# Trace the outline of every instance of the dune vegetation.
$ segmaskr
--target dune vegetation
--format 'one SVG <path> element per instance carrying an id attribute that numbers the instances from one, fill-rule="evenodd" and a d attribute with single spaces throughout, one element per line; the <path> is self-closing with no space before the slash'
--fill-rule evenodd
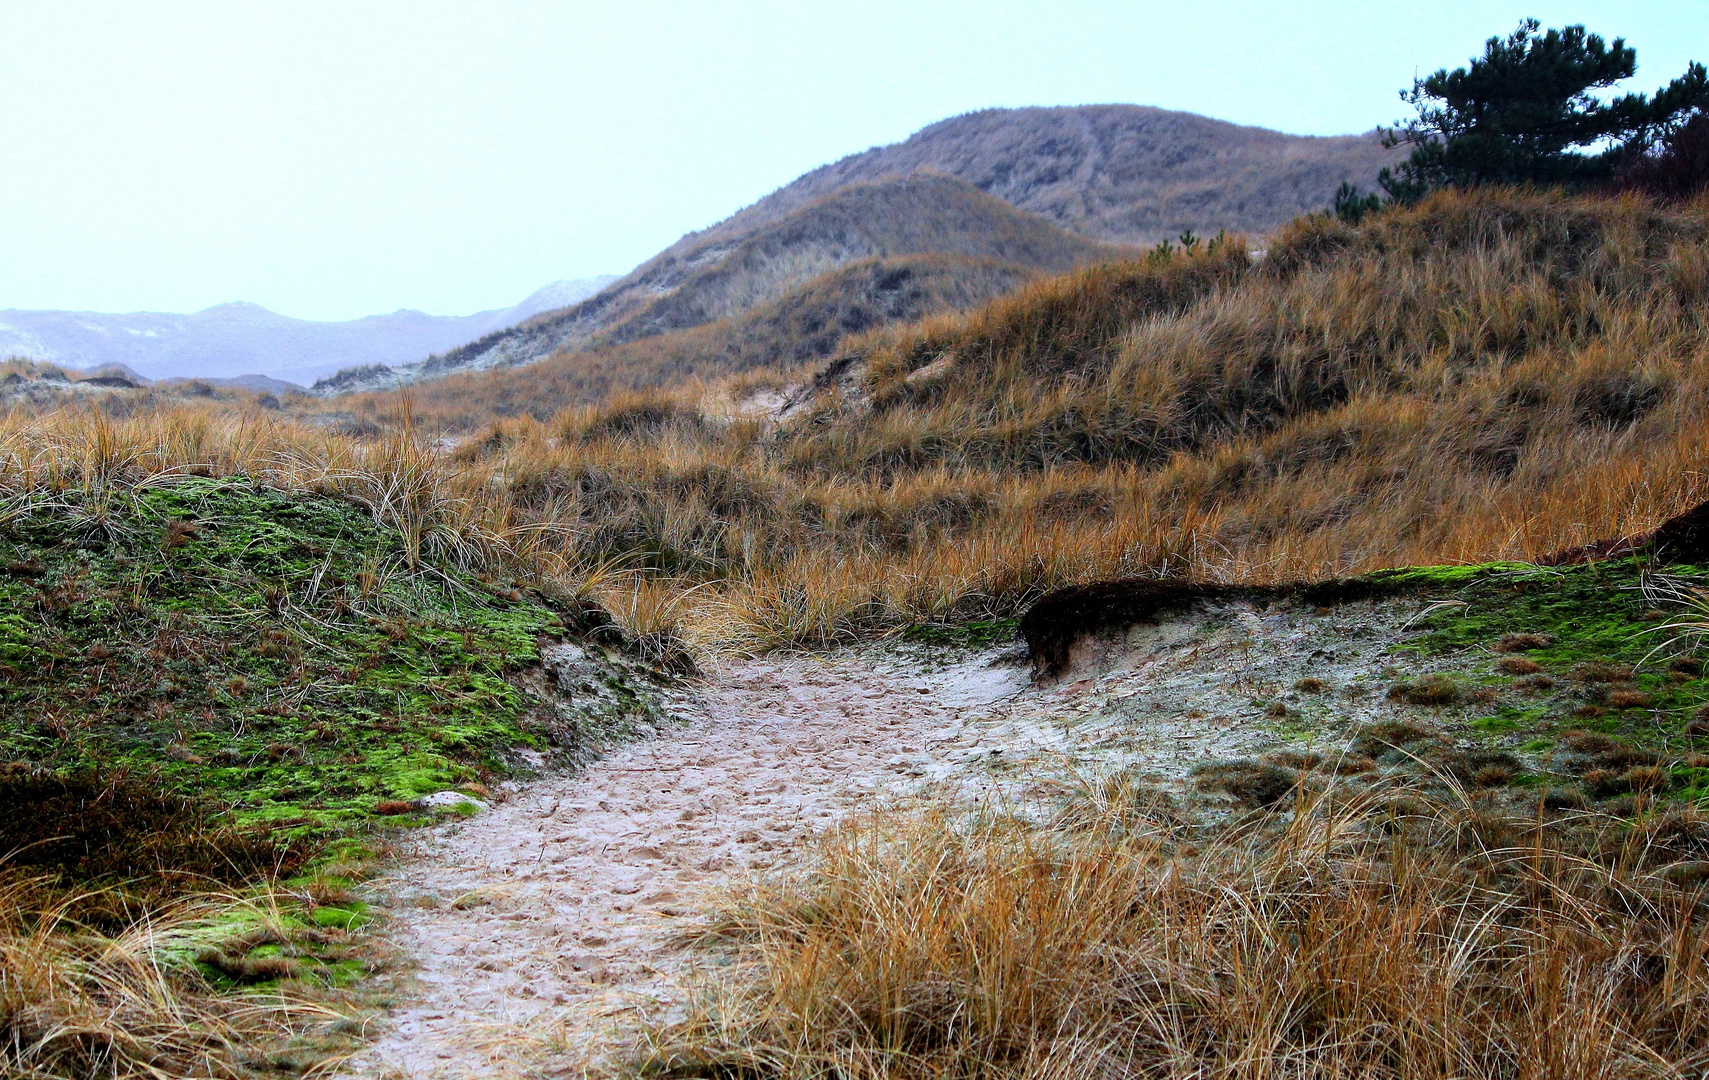
<path id="1" fill-rule="evenodd" d="M 860 260 L 815 278 L 783 297 L 737 316 L 611 346 L 562 352 L 525 367 L 456 374 L 411 386 L 409 403 L 418 424 L 461 435 L 496 417 L 523 416 L 545 421 L 568 407 L 596 404 L 615 394 L 793 368 L 831 358 L 846 337 L 886 323 L 911 322 L 929 315 L 968 310 L 1011 292 L 1041 274 L 1038 268 L 995 259 L 933 253 Z M 396 412 L 392 395 L 369 393 L 336 400 L 329 407 L 340 410 Z"/>
<path id="2" fill-rule="evenodd" d="M 147 945 L 148 969 L 209 1010 L 158 1028 L 147 1013 L 93 1053 L 118 1076 L 199 1054 L 234 1076 L 251 1067 L 241 1047 L 337 1032 L 326 998 L 359 977 L 351 867 L 418 779 L 467 787 L 503 772 L 502 747 L 536 740 L 518 671 L 541 632 L 599 634 L 680 671 L 694 654 L 819 647 L 903 630 L 1012 620 L 1050 588 L 1107 578 L 1276 583 L 1405 566 L 1515 559 L 1641 530 L 1707 499 L 1709 204 L 1490 188 L 1442 193 L 1350 223 L 1314 214 L 1261 242 L 1226 236 L 1033 281 L 980 308 L 844 336 L 807 367 L 782 354 L 726 381 L 623 393 L 548 415 L 510 415 L 519 387 L 468 398 L 369 394 L 349 409 L 121 389 L 0 418 L 0 537 L 10 785 L 86 783 L 127 799 L 129 777 L 208 801 L 203 851 L 266 852 L 273 869 L 212 881 L 205 865 L 101 868 L 19 864 L 35 884 L 0 954 L 0 1028 L 18 1069 L 65 1076 L 83 1067 L 46 1018 L 168 992 L 121 971 L 67 999 L 61 977 L 165 909 L 194 921 L 207 893 L 292 896 L 281 933 L 229 932 L 201 952 Z M 1149 794 L 1097 804 L 1127 824 L 880 821 L 833 837 L 818 870 L 734 912 L 725 942 L 741 975 L 685 1027 L 659 1032 L 661 1061 L 680 1072 L 1250 1075 L 1670 1075 L 1700 1059 L 1701 879 L 1676 867 L 1702 857 L 1696 817 L 1644 811 L 1645 767 L 1694 792 L 1703 763 L 1680 756 L 1593 764 L 1640 798 L 1629 817 L 1540 802 L 1528 816 L 1462 784 L 1354 798 L 1316 779 L 1240 827 L 1151 815 Z M 67 933 L 65 898 L 124 880 L 125 900 L 74 908 L 104 938 Z M 323 712 L 350 706 L 373 723 L 327 726 Z M 195 716 L 157 707 L 180 691 L 198 695 Z M 163 873 L 186 884 L 148 893 L 136 881 Z M 1692 683 L 1630 690 L 1690 697 Z M 409 693 L 418 677 L 448 692 Z"/>
<path id="3" fill-rule="evenodd" d="M 813 869 L 738 897 L 707 932 L 724 965 L 694 1016 L 659 1033 L 652 1067 L 675 1076 L 1294 1077 L 1299 1076 L 1587 1078 L 1692 1076 L 1709 1050 L 1702 848 L 1709 824 L 1689 809 L 1629 819 L 1504 806 L 1482 795 L 1434 796 L 1401 785 L 1351 786 L 1333 780 L 1231 825 L 1198 821 L 1166 795 L 1121 776 L 1080 791 L 1053 821 L 969 820 L 933 813 L 854 821 L 829 838 Z"/>
<path id="4" fill-rule="evenodd" d="M 642 664 L 624 656 L 608 618 L 536 555 L 534 527 L 506 528 L 460 495 L 434 455 L 408 432 L 371 446 L 232 412 L 230 400 L 192 398 L 185 404 L 146 390 L 39 416 L 15 411 L 0 424 L 0 1073 L 22 1077 L 237 1077 L 324 1067 L 352 1049 L 389 985 L 387 950 L 360 932 L 371 916 L 355 890 L 396 829 L 460 811 L 457 799 L 492 797 L 486 782 L 576 761 L 655 714 Z M 583 640 L 606 685 L 570 703 L 537 674 L 544 641 Z M 420 797 L 444 791 L 455 796 L 438 812 Z"/>
<path id="5" fill-rule="evenodd" d="M 622 569 L 637 630 L 737 648 L 819 645 L 907 625 L 1012 616 L 1045 590 L 1071 582 L 1126 576 L 1277 580 L 1349 573 L 1383 566 L 1518 558 L 1648 527 L 1704 497 L 1705 296 L 1709 294 L 1709 208 L 1546 192 L 1489 190 L 1440 194 L 1352 226 L 1321 215 L 1299 219 L 1258 254 L 1234 238 L 1036 282 L 967 316 L 946 316 L 846 340 L 828 367 L 699 390 L 638 392 L 548 418 L 498 418 L 460 441 L 444 465 L 489 492 L 488 513 L 554 525 L 564 563 Z M 396 397 L 368 402 L 376 422 L 406 406 Z"/>

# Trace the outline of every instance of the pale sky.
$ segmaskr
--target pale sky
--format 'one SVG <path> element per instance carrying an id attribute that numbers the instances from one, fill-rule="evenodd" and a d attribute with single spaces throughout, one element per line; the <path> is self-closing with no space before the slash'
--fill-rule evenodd
<path id="1" fill-rule="evenodd" d="M 1709 54 L 1709 0 L 1607 3 L 1399 2 L 1186 3 L 976 0 L 808 3 L 244 2 L 0 0 L 0 307 L 188 311 L 238 299 L 303 318 L 338 319 L 408 307 L 446 315 L 510 305 L 549 280 L 624 272 L 690 230 L 706 227 L 809 169 L 960 113 L 985 107 L 1126 102 L 1176 108 L 1297 133 L 1336 134 L 1366 130 L 1404 115 L 1395 91 L 1440 66 L 1457 66 L 1524 15 L 1626 38 L 1639 52 L 1635 89 L 1651 91 Z"/>

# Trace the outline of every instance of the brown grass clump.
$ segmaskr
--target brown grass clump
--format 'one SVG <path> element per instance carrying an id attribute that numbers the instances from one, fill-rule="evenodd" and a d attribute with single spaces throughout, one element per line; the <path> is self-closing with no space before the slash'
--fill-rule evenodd
<path id="1" fill-rule="evenodd" d="M 1542 665 L 1537 662 L 1526 657 L 1520 657 L 1508 656 L 1497 662 L 1496 669 L 1503 673 L 1513 675 L 1530 675 L 1542 671 Z"/>
<path id="2" fill-rule="evenodd" d="M 1639 707 L 1647 707 L 1652 704 L 1652 698 L 1649 693 L 1632 689 L 1610 691 L 1605 699 L 1605 703 L 1609 708 L 1620 709 Z"/>
<path id="3" fill-rule="evenodd" d="M 1484 801 L 1451 805 L 1334 791 L 1191 845 L 1167 824 L 1116 837 L 1002 822 L 974 827 L 933 815 L 878 818 L 833 833 L 812 873 L 747 893 L 712 938 L 731 962 L 690 1020 L 661 1032 L 651 1064 L 670 1075 L 910 1077 L 1495 1076 L 1558 1079 L 1682 1075 L 1709 1049 L 1709 914 L 1691 871 L 1698 818 L 1640 832 L 1617 820 L 1537 811 L 1511 815 Z"/>
<path id="4" fill-rule="evenodd" d="M 1438 738 L 1437 733 L 1406 721 L 1386 721 L 1367 726 L 1358 732 L 1350 746 L 1350 751 L 1356 755 L 1378 758 L 1391 751 L 1404 750 L 1417 744 Z"/>
<path id="5" fill-rule="evenodd" d="M 1419 705 L 1446 705 L 1460 700 L 1464 691 L 1450 675 L 1432 674 L 1419 679 L 1397 683 L 1388 692 L 1388 697 L 1392 700 Z"/>
<path id="6" fill-rule="evenodd" d="M 100 1078 L 107 1080 L 163 1080 L 182 1077 L 237 1078 L 251 1076 L 270 1051 L 315 1025 L 338 1022 L 341 1014 L 285 989 L 246 994 L 216 994 L 186 960 L 195 939 L 208 933 L 214 916 L 229 920 L 234 912 L 232 897 L 191 897 L 170 908 L 159 908 L 109 934 L 66 920 L 67 906 L 93 906 L 9 865 L 0 864 L 0 1075 L 37 1080 Z M 250 903 L 258 919 L 270 917 L 266 905 Z"/>
<path id="7" fill-rule="evenodd" d="M 231 886 L 293 874 L 315 853 L 310 846 L 223 824 L 219 806 L 163 790 L 156 779 L 120 771 L 62 776 L 13 766 L 0 771 L 0 835 L 16 848 L 6 857 L 9 866 L 51 873 L 60 882 L 109 886 L 82 894 L 71 907 L 82 920 L 128 921 L 140 911 L 215 886 Z"/>
<path id="8" fill-rule="evenodd" d="M 1550 635 L 1531 633 L 1510 633 L 1502 636 L 1492 646 L 1495 652 L 1506 653 L 1519 652 L 1545 648 L 1554 643 L 1554 638 Z"/>
<path id="9" fill-rule="evenodd" d="M 1203 765 L 1192 770 L 1197 787 L 1206 791 L 1226 793 L 1243 805 L 1254 808 L 1268 807 L 1288 797 L 1299 786 L 1300 774 L 1297 770 L 1274 763 L 1241 760 Z"/>
<path id="10" fill-rule="evenodd" d="M 1590 662 L 1579 665 L 1574 671 L 1574 676 L 1580 680 L 1589 683 L 1618 683 L 1631 681 L 1635 671 L 1632 665 L 1601 662 Z"/>

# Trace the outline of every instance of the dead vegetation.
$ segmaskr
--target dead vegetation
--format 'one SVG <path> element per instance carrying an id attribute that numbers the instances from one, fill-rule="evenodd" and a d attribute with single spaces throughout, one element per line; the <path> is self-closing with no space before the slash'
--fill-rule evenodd
<path id="1" fill-rule="evenodd" d="M 174 793 L 159 779 L 118 769 L 61 776 L 13 764 L 0 770 L 0 835 L 11 848 L 4 863 L 10 870 L 44 874 L 71 897 L 61 905 L 65 913 L 85 922 L 111 927 L 210 888 L 239 887 L 250 881 L 287 877 L 299 870 L 317 850 L 308 842 L 283 839 L 264 830 L 240 830 L 223 820 L 222 808 L 210 801 Z"/>
<path id="2" fill-rule="evenodd" d="M 195 407 L 149 409 L 111 425 L 140 469 L 205 467 L 353 494 L 432 524 L 428 542 L 483 550 L 539 581 L 563 581 L 653 621 L 642 633 L 742 649 L 827 644 L 912 623 L 1008 617 L 1056 586 L 1122 577 L 1254 582 L 1320 579 L 1385 566 L 1524 558 L 1602 537 L 1635 535 L 1707 496 L 1709 380 L 1709 208 L 1541 192 L 1444 193 L 1353 228 L 1321 216 L 1295 222 L 1255 261 L 1242 242 L 1224 242 L 1038 282 L 977 312 L 851 338 L 780 417 L 777 375 L 703 390 L 630 392 L 541 421 L 519 416 L 481 425 L 450 450 L 396 424 L 410 400 L 376 397 L 338 433 L 259 410 L 238 416 Z M 39 468 L 90 423 L 69 414 L 56 421 L 18 415 L 3 424 L 9 472 Z"/>
<path id="3" fill-rule="evenodd" d="M 554 523 L 580 559 L 698 589 L 688 607 L 700 637 L 752 648 L 831 642 L 905 623 L 1008 616 L 1051 587 L 1118 576 L 1260 581 L 1319 578 L 1391 565 L 1524 558 L 1578 541 L 1637 533 L 1705 497 L 1704 401 L 1709 235 L 1703 204 L 1664 210 L 1640 199 L 1577 199 L 1537 192 L 1447 193 L 1355 228 L 1320 217 L 1296 222 L 1255 262 L 1237 242 L 1042 281 L 977 313 L 856 338 L 782 418 L 730 409 L 741 388 L 698 397 L 655 391 L 538 421 L 501 420 L 459 447 L 457 465 L 505 490 L 520 518 Z"/>
<path id="4" fill-rule="evenodd" d="M 423 425 L 461 434 L 498 418 L 522 416 L 545 421 L 565 408 L 595 404 L 618 393 L 668 387 L 692 393 L 693 383 L 749 373 L 786 371 L 832 358 L 845 337 L 884 325 L 969 309 L 1017 289 L 1041 273 L 1037 268 L 989 258 L 934 253 L 860 260 L 810 280 L 786 296 L 733 317 L 619 344 L 559 353 L 526 367 L 453 375 L 413 386 L 412 406 Z M 365 394 L 335 400 L 331 407 L 361 411 L 382 400 Z"/>
<path id="5" fill-rule="evenodd" d="M 308 987 L 280 981 L 297 973 L 275 958 L 269 970 L 248 981 L 270 980 L 270 985 L 239 993 L 217 991 L 194 965 L 198 940 L 221 937 L 238 919 L 273 928 L 271 936 L 287 941 L 278 910 L 264 898 L 192 893 L 102 930 L 71 918 L 70 910 L 111 908 L 101 897 L 67 890 L 56 879 L 32 877 L 11 862 L 0 862 L 0 1073 L 23 1080 L 54 1080 L 99 1077 L 109 1080 L 177 1080 L 181 1078 L 242 1078 L 282 1069 L 293 1072 L 330 1060 L 327 1046 L 300 1044 L 304 1035 L 338 1029 L 348 1014 Z"/>
<path id="6" fill-rule="evenodd" d="M 1709 826 L 1692 811 L 1660 815 L 1638 823 L 1475 796 L 1436 798 L 1416 790 L 1379 788 L 1352 795 L 1332 785 L 1279 800 L 1274 810 L 1220 828 L 1182 823 L 1178 810 L 1121 784 L 1106 785 L 1048 828 L 1009 820 L 974 823 L 935 814 L 864 821 L 832 834 L 812 872 L 741 895 L 707 941 L 728 963 L 693 1018 L 658 1034 L 650 1065 L 670 1075 L 921 1077 L 1485 1076 L 1560 1080 L 1689 1075 L 1709 1052 L 1709 953 L 1703 871 Z"/>

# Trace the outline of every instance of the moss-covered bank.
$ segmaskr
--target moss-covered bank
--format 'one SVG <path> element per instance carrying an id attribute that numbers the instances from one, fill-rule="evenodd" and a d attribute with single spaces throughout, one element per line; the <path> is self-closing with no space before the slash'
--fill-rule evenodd
<path id="1" fill-rule="evenodd" d="M 399 534 L 376 524 L 367 511 L 337 499 L 264 487 L 243 480 L 191 476 L 139 485 L 20 493 L 0 504 L 0 761 L 13 771 L 117 769 L 154 774 L 166 788 L 220 799 L 237 822 L 308 831 L 350 828 L 429 792 L 490 780 L 564 752 L 581 752 L 617 727 L 654 719 L 658 707 L 645 671 L 591 639 L 618 640 L 597 609 L 524 593 L 498 580 L 448 567 L 413 563 Z M 579 638 L 603 673 L 602 693 L 572 700 L 529 672 L 540 664 L 543 642 Z"/>

